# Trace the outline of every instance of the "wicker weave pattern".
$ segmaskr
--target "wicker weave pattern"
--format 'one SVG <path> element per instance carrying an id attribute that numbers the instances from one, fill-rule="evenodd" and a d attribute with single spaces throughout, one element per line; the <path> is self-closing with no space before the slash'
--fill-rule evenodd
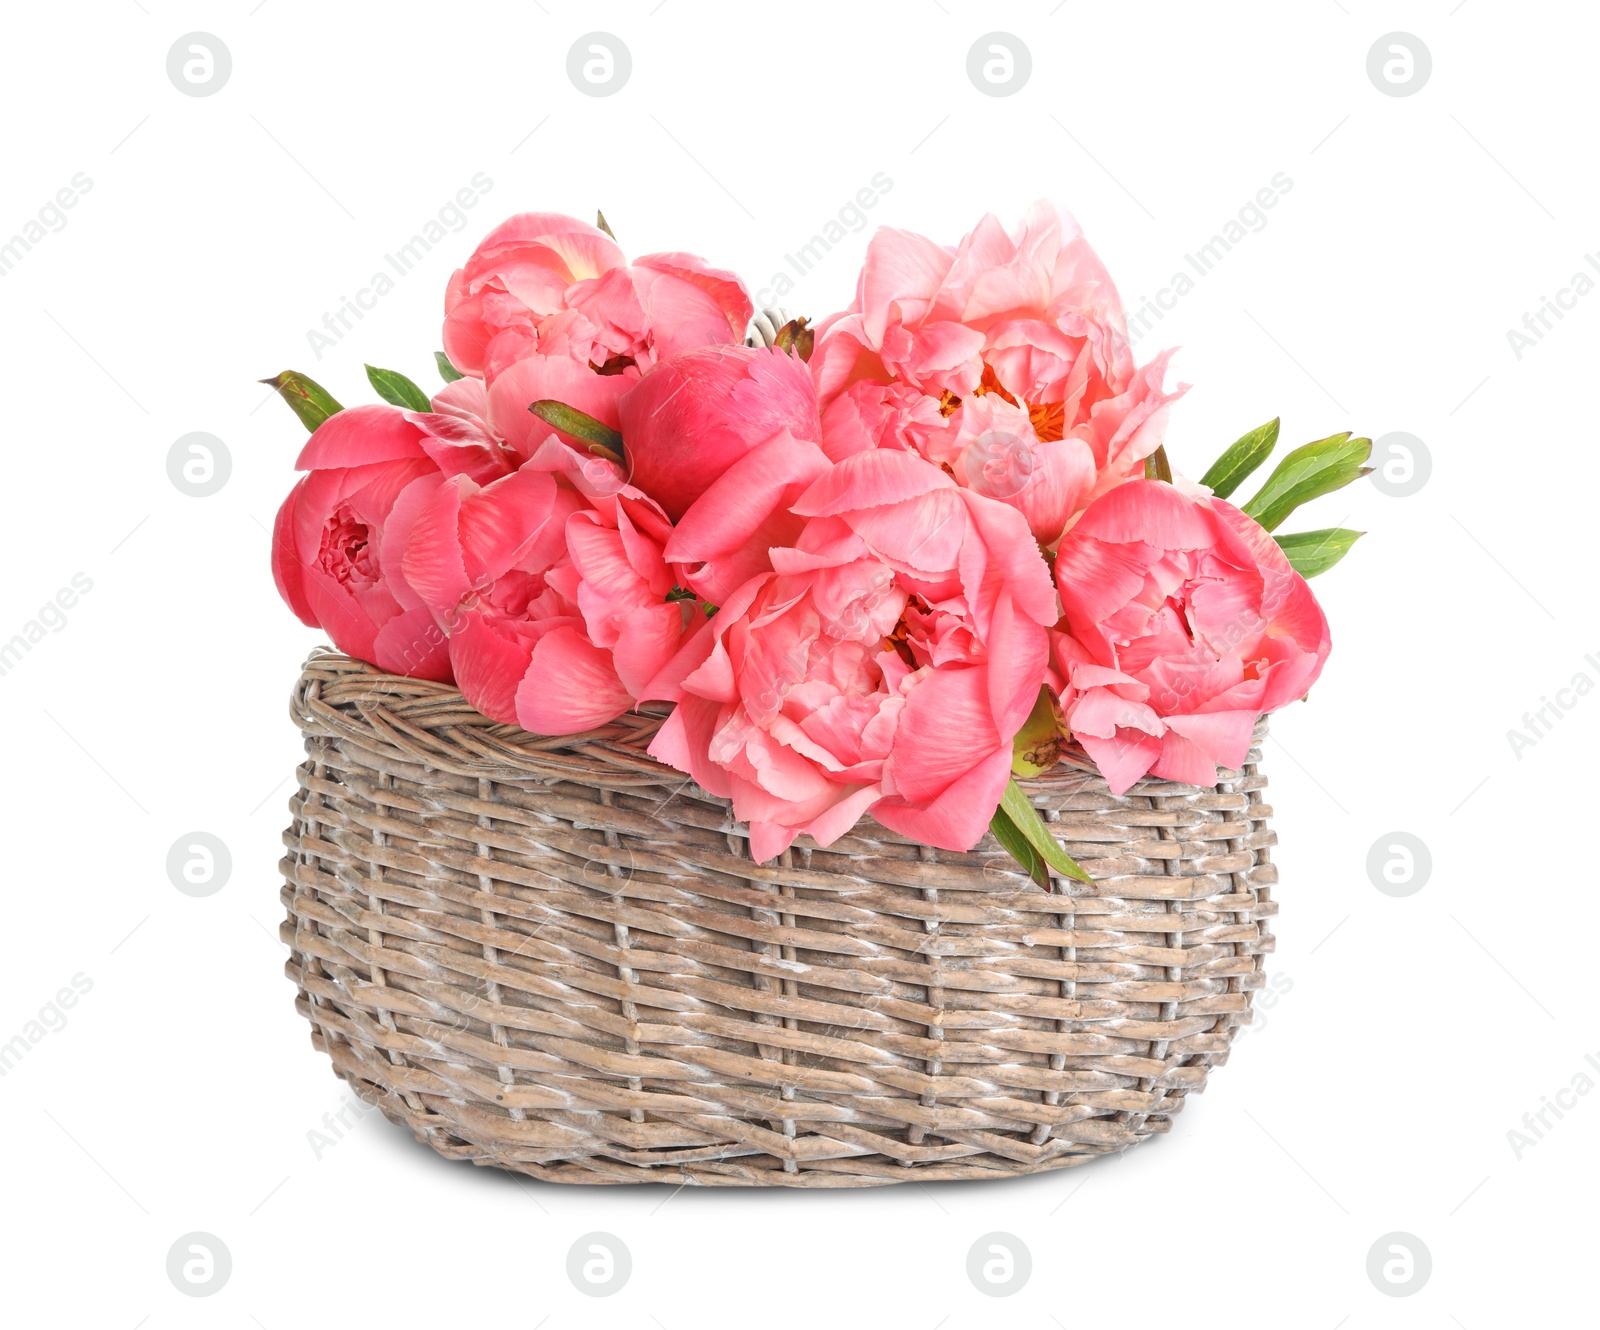
<path id="1" fill-rule="evenodd" d="M 726 805 L 644 754 L 660 715 L 631 715 L 588 735 L 546 740 L 486 720 L 448 686 L 398 678 L 330 652 L 308 661 L 291 706 L 308 746 L 282 864 L 291 975 L 316 1045 L 357 1092 L 442 1154 L 557 1181 L 843 1186 L 1017 1175 L 1073 1165 L 1161 1133 L 1246 1022 L 1272 938 L 1262 921 L 1276 912 L 1259 754 L 1212 789 L 1147 780 L 1119 799 L 1093 773 L 1062 769 L 1027 788 L 1095 882 L 1039 890 L 989 838 L 966 855 L 925 848 L 865 820 L 826 851 L 798 844 L 772 866 L 755 866 Z"/>

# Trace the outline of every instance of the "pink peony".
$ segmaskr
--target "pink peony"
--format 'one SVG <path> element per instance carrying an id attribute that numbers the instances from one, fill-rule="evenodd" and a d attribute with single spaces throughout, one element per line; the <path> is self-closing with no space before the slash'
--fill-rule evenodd
<path id="1" fill-rule="evenodd" d="M 1013 236 L 989 215 L 952 251 L 916 234 L 884 227 L 874 234 L 851 307 L 820 324 L 812 364 L 823 412 L 825 450 L 835 460 L 874 446 L 908 449 L 941 466 L 962 485 L 1023 511 L 1037 542 L 1051 547 L 1095 495 L 1140 473 L 1143 460 L 1161 444 L 1170 396 L 1161 387 L 1167 356 L 1137 370 L 1129 347 L 1120 300 L 1108 274 L 1073 222 L 1043 202 L 1034 205 Z"/>
<path id="2" fill-rule="evenodd" d="M 742 346 L 705 346 L 677 354 L 644 375 L 620 400 L 620 424 L 632 482 L 656 499 L 674 520 L 681 518 L 693 502 L 737 460 L 784 429 L 798 440 L 819 441 L 821 434 L 816 395 L 806 363 L 780 349 Z"/>
<path id="3" fill-rule="evenodd" d="M 449 654 L 459 688 L 470 703 L 492 719 L 548 735 L 575 733 L 603 724 L 621 714 L 677 649 L 688 610 L 665 597 L 674 585 L 660 551 L 671 528 L 657 506 L 624 482 L 614 463 L 580 458 L 552 436 L 517 470 L 481 487 L 467 476 L 427 477 L 410 485 L 396 504 L 387 544 L 398 551 L 407 590 L 449 636 Z"/>
<path id="4" fill-rule="evenodd" d="M 773 520 L 803 519 L 790 545 L 768 548 L 765 562 L 684 645 L 649 693 L 679 702 L 649 750 L 734 804 L 735 815 L 750 824 L 752 857 L 771 859 L 803 832 L 826 846 L 868 811 L 893 830 L 940 847 L 967 850 L 983 836 L 1009 775 L 1013 737 L 1036 699 L 1047 665 L 1046 627 L 1056 619 L 1055 596 L 1031 535 L 1017 512 L 958 486 L 935 466 L 902 451 L 869 451 L 822 470 L 813 445 L 781 437 L 750 455 L 742 484 L 714 487 L 699 501 L 722 513 L 745 493 L 755 532 L 770 531 Z M 811 470 L 817 475 L 792 503 L 786 492 Z M 683 532 L 699 529 L 699 503 L 684 516 Z M 714 539 L 718 522 L 703 528 Z"/>
<path id="5" fill-rule="evenodd" d="M 295 465 L 308 472 L 280 507 L 273 534 L 272 564 L 279 593 L 305 624 L 325 629 L 339 649 L 394 673 L 444 681 L 451 677 L 445 637 L 405 582 L 397 557 L 383 547 L 388 526 L 401 493 L 418 481 L 458 477 L 465 483 L 487 483 L 511 470 L 512 463 L 501 448 L 475 424 L 455 417 L 375 405 L 340 410 L 315 430 Z"/>
<path id="6" fill-rule="evenodd" d="M 1053 661 L 1066 687 L 1063 699 L 1068 726 L 1118 794 L 1147 774 L 1203 786 L 1215 783 L 1216 767 L 1239 768 L 1246 758 L 1257 717 L 1304 695 L 1318 675 L 1331 647 L 1327 623 L 1310 589 L 1263 528 L 1233 506 L 1206 495 L 1185 493 L 1164 482 L 1136 480 L 1112 489 L 1092 504 L 1061 543 L 1055 567 L 1067 631 L 1052 634 Z"/>
<path id="7" fill-rule="evenodd" d="M 562 358 L 607 378 L 649 368 L 658 359 L 693 346 L 742 341 L 752 308 L 742 283 L 732 274 L 711 268 L 694 255 L 668 253 L 643 256 L 630 266 L 614 240 L 594 226 L 560 214 L 531 213 L 514 216 L 492 231 L 451 279 L 445 295 L 444 350 L 458 370 L 492 382 L 510 365 L 536 354 Z"/>

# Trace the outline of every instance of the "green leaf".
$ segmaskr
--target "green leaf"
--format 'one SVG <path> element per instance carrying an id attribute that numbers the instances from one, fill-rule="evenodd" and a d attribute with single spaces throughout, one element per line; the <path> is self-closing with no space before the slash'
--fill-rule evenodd
<path id="1" fill-rule="evenodd" d="M 1371 468 L 1362 465 L 1370 455 L 1371 439 L 1353 438 L 1346 432 L 1302 446 L 1284 457 L 1256 495 L 1243 507 L 1243 511 L 1268 531 L 1274 530 L 1288 515 L 1305 502 L 1340 488 L 1370 473 Z"/>
<path id="2" fill-rule="evenodd" d="M 622 435 L 602 422 L 574 408 L 553 399 L 543 399 L 530 404 L 529 411 L 556 429 L 581 440 L 589 445 L 589 450 L 625 465 Z"/>
<path id="3" fill-rule="evenodd" d="M 1248 476 L 1258 468 L 1271 453 L 1279 437 L 1280 419 L 1276 418 L 1245 434 L 1226 450 L 1212 465 L 1201 479 L 1200 484 L 1209 487 L 1218 498 L 1228 498 Z"/>
<path id="4" fill-rule="evenodd" d="M 1274 538 L 1295 570 L 1308 579 L 1326 571 L 1340 561 L 1364 532 L 1341 528 L 1330 528 L 1321 530 L 1278 535 Z"/>
<path id="5" fill-rule="evenodd" d="M 1008 782 L 999 806 L 1042 859 L 1056 872 L 1086 882 L 1094 881 L 1062 848 L 1016 781 L 1012 779 Z"/>
<path id="6" fill-rule="evenodd" d="M 615 242 L 616 237 L 614 233 L 607 222 L 602 211 L 597 210 L 597 228 L 602 231 Z"/>
<path id="7" fill-rule="evenodd" d="M 344 408 L 319 384 L 307 376 L 295 371 L 285 371 L 274 377 L 261 380 L 263 384 L 273 387 L 286 402 L 309 431 L 313 431 L 329 417 Z"/>
<path id="8" fill-rule="evenodd" d="M 1012 772 L 1015 776 L 1034 777 L 1054 766 L 1059 759 L 1066 729 L 1058 697 L 1046 684 L 1041 688 L 1033 709 L 1014 738 Z"/>
<path id="9" fill-rule="evenodd" d="M 1171 484 L 1173 478 L 1169 460 L 1163 445 L 1159 445 L 1154 452 L 1145 459 L 1144 475 L 1146 479 L 1157 479 Z"/>
<path id="10" fill-rule="evenodd" d="M 1047 892 L 1050 888 L 1048 869 L 1036 850 L 1003 809 L 997 807 L 991 822 L 991 830 L 1000 844 L 1023 868 L 1031 879 Z"/>
<path id="11" fill-rule="evenodd" d="M 435 362 L 439 373 L 444 382 L 449 383 L 460 379 L 465 376 L 453 366 L 443 350 L 434 352 Z"/>
<path id="12" fill-rule="evenodd" d="M 421 412 L 432 412 L 432 405 L 427 395 L 409 378 L 397 372 L 365 365 L 366 373 L 370 383 L 385 402 L 409 410 Z"/>

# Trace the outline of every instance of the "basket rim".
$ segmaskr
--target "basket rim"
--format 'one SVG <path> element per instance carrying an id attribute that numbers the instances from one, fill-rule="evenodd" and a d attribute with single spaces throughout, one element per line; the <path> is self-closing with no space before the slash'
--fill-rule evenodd
<path id="1" fill-rule="evenodd" d="M 424 768 L 491 780 L 549 782 L 570 779 L 623 788 L 685 781 L 698 799 L 731 807 L 731 802 L 706 791 L 683 772 L 658 761 L 645 750 L 674 708 L 672 703 L 643 703 L 602 726 L 567 736 L 541 736 L 489 718 L 471 706 L 455 684 L 396 675 L 330 647 L 318 646 L 306 659 L 291 695 L 291 718 L 302 731 L 327 733 L 372 751 L 400 752 Z M 1109 794 L 1105 780 L 1081 746 L 1068 741 L 1057 769 L 1017 782 L 1030 796 L 1057 798 L 1087 789 Z M 1134 798 L 1210 789 L 1145 775 L 1121 797 Z M 1255 722 L 1250 762 L 1268 733 L 1268 715 Z M 1218 768 L 1216 785 L 1235 781 L 1241 773 Z M 862 820 L 881 826 L 867 813 Z"/>

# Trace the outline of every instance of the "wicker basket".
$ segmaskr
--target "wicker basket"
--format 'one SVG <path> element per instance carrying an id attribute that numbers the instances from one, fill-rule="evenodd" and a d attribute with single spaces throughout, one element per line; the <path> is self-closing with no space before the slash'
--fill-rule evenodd
<path id="1" fill-rule="evenodd" d="M 317 1046 L 360 1095 L 442 1154 L 558 1182 L 837 1186 L 1014 1176 L 1071 1166 L 1161 1133 L 1226 1052 L 1261 983 L 1274 872 L 1257 758 L 1208 789 L 1147 779 L 1119 798 L 1092 772 L 1061 767 L 1026 788 L 1096 885 L 1059 880 L 1043 892 L 989 838 L 965 855 L 922 847 L 867 820 L 824 851 L 803 839 L 771 866 L 756 866 L 726 804 L 645 755 L 661 714 L 631 714 L 585 735 L 551 740 L 488 721 L 449 686 L 391 676 L 330 652 L 309 660 L 291 703 L 308 747 L 283 864 L 289 970 Z"/>

